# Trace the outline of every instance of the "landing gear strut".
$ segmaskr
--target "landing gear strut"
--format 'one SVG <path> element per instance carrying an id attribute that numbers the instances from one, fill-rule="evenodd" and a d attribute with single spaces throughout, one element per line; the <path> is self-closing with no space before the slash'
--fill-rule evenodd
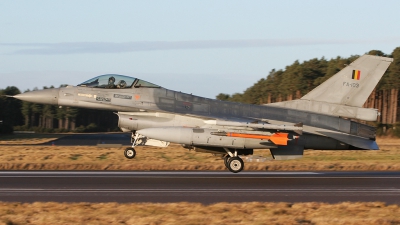
<path id="1" fill-rule="evenodd" d="M 132 139 L 131 137 L 132 143 L 132 147 L 126 148 L 124 152 L 124 156 L 129 159 L 131 159 L 135 158 L 136 154 L 136 152 L 134 148 L 136 145 L 137 140 L 138 138 L 138 134 L 135 134 L 135 132 L 132 132 Z"/>
<path id="2" fill-rule="evenodd" d="M 243 170 L 244 166 L 244 163 L 242 159 L 237 155 L 237 151 L 235 149 L 234 155 L 229 149 L 225 148 L 224 148 L 227 153 L 228 154 L 224 157 L 224 161 L 225 165 L 231 172 L 236 173 L 237 173 Z"/>

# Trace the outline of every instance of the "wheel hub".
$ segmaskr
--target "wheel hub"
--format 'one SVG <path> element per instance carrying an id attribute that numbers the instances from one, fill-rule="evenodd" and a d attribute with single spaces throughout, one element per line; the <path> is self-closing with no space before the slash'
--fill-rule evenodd
<path id="1" fill-rule="evenodd" d="M 231 168 L 234 170 L 239 170 L 241 168 L 241 164 L 239 160 L 232 160 L 231 163 Z"/>

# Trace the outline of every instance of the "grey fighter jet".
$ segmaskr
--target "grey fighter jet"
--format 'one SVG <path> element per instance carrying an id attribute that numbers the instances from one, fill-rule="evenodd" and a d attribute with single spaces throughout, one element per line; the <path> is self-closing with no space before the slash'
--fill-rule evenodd
<path id="1" fill-rule="evenodd" d="M 171 142 L 178 143 L 188 149 L 216 154 L 224 158 L 225 165 L 231 172 L 238 173 L 243 169 L 244 163 L 240 156 L 252 155 L 254 149 L 270 149 L 273 160 L 294 159 L 302 157 L 304 149 L 343 150 L 378 149 L 375 139 L 376 129 L 353 120 L 376 121 L 379 114 L 376 109 L 362 107 L 393 59 L 368 55 L 363 55 L 300 99 L 263 105 L 256 105 L 219 101 L 167 89 L 141 79 L 115 74 L 100 75 L 76 86 L 72 86 L 28 92 L 14 96 L 15 98 L 36 103 L 118 111 L 119 127 L 126 132 L 132 132 L 132 147 L 125 149 L 125 158 L 132 159 L 136 156 L 135 146 L 147 145 L 166 147 Z"/>

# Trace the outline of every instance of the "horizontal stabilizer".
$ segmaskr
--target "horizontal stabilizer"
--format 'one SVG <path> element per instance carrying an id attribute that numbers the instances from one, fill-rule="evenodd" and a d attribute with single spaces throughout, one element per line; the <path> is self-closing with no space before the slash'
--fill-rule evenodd
<path id="1" fill-rule="evenodd" d="M 376 141 L 364 138 L 351 135 L 332 131 L 318 131 L 318 132 L 327 136 L 334 139 L 338 140 L 342 142 L 361 149 L 370 150 L 379 150 L 379 148 L 376 142 Z"/>

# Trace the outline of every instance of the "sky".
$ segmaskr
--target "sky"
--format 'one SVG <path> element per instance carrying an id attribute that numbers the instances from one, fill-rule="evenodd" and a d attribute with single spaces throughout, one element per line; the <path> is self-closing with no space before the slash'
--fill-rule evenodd
<path id="1" fill-rule="evenodd" d="M 10 86 L 16 86 L 22 91 L 52 85 L 56 87 L 62 84 L 76 85 L 98 75 L 107 74 L 122 74 L 142 79 L 166 88 L 209 98 L 213 98 L 220 93 L 232 94 L 241 93 L 262 78 L 266 78 L 272 69 L 283 69 L 297 60 L 302 61 L 323 57 L 330 59 L 338 56 L 345 57 L 364 54 L 371 50 L 380 50 L 387 54 L 391 53 L 396 47 L 400 47 L 400 1 L 394 0 L 332 0 L 328 1 L 312 0 L 283 0 L 279 1 L 255 0 L 176 0 L 127 1 L 75 0 L 61 1 L 47 0 L 23 0 L 13 1 L 0 1 L 0 90 Z"/>

